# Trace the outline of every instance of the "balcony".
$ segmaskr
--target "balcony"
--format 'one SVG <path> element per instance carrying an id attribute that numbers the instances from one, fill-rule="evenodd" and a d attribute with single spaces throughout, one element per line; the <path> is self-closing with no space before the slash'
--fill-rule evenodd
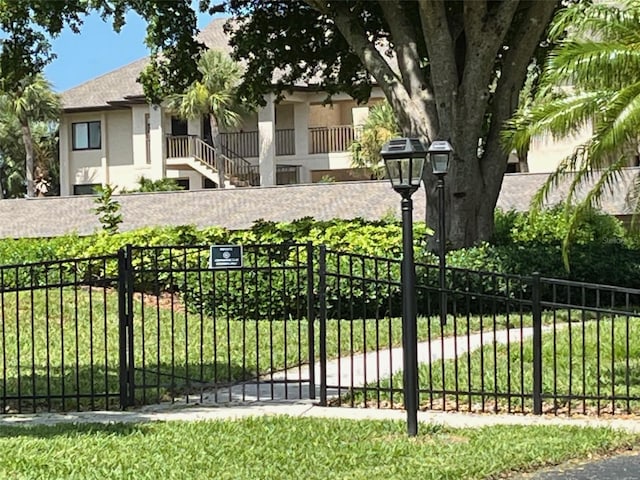
<path id="1" fill-rule="evenodd" d="M 309 151 L 303 154 L 318 154 L 340 152 L 346 152 L 353 141 L 359 137 L 361 129 L 350 125 L 343 125 L 330 127 L 311 127 L 308 132 Z M 259 138 L 258 131 L 226 133 L 221 134 L 221 143 L 224 148 L 234 152 L 238 155 L 245 158 L 254 158 L 259 156 Z M 295 129 L 276 129 L 275 134 L 275 148 L 276 156 L 283 156 L 301 154 L 295 151 Z"/>

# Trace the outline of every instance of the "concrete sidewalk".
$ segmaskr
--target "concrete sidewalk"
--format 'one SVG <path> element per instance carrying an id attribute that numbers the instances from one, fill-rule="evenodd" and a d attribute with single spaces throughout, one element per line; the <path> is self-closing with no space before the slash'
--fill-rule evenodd
<path id="1" fill-rule="evenodd" d="M 310 400 L 285 401 L 249 402 L 242 404 L 195 405 L 175 404 L 160 404 L 129 411 L 102 411 L 67 413 L 45 413 L 6 415 L 0 417 L 0 426 L 33 425 L 50 425 L 64 423 L 134 423 L 158 421 L 183 421 L 228 420 L 267 415 L 283 415 L 295 417 L 334 418 L 361 420 L 388 420 L 405 421 L 406 411 L 394 409 L 357 408 L 341 407 L 322 407 Z M 547 415 L 538 416 L 513 414 L 478 414 L 459 412 L 419 411 L 418 415 L 419 422 L 445 425 L 453 428 L 482 427 L 497 425 L 556 425 L 600 427 L 619 429 L 640 434 L 640 419 L 620 418 L 573 417 L 569 418 Z"/>

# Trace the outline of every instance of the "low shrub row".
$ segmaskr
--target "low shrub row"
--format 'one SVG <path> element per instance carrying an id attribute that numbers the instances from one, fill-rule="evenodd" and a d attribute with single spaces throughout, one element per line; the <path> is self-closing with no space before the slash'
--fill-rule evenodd
<path id="1" fill-rule="evenodd" d="M 289 223 L 259 221 L 249 230 L 231 231 L 218 227 L 199 229 L 193 226 L 167 227 L 152 227 L 114 234 L 99 233 L 86 237 L 75 235 L 46 239 L 3 240 L 0 244 L 0 265 L 16 265 L 69 258 L 83 258 L 112 255 L 126 245 L 151 246 L 178 246 L 223 244 L 326 245 L 329 249 L 363 255 L 353 263 L 341 262 L 336 258 L 328 258 L 328 269 L 338 274 L 329 281 L 328 299 L 331 310 L 347 308 L 370 312 L 375 309 L 382 315 L 398 311 L 400 292 L 399 286 L 401 249 L 401 225 L 394 221 L 339 220 L 321 221 L 305 218 Z M 496 234 L 493 242 L 447 253 L 447 265 L 464 269 L 528 276 L 537 271 L 543 276 L 640 288 L 640 249 L 617 219 L 596 213 L 586 218 L 571 250 L 571 268 L 567 272 L 562 259 L 562 240 L 567 230 L 563 211 L 558 208 L 534 216 L 511 212 L 496 214 Z M 191 307 L 234 317 L 240 315 L 262 318 L 266 315 L 285 318 L 295 312 L 305 312 L 306 285 L 296 289 L 290 286 L 300 282 L 299 271 L 306 263 L 306 254 L 284 248 L 279 254 L 264 257 L 256 256 L 253 276 L 229 275 L 224 284 L 212 284 L 203 289 L 200 277 L 191 273 L 176 280 L 169 272 L 178 265 L 180 269 L 205 266 L 206 257 L 185 254 L 183 260 L 166 256 L 152 258 L 153 250 L 141 250 L 140 256 L 133 259 L 134 265 L 154 265 L 153 271 L 136 277 L 136 289 L 156 293 L 161 290 L 179 292 Z M 451 274 L 447 277 L 448 289 L 503 294 L 511 288 L 503 281 L 490 276 L 474 275 L 464 277 Z M 81 262 L 60 269 L 61 275 L 90 282 L 101 274 L 113 279 L 117 274 L 117 262 Z M 50 281 L 46 268 L 6 274 L 2 288 L 46 284 Z M 417 263 L 437 265 L 437 258 L 426 249 L 430 231 L 424 223 L 417 222 L 414 231 Z M 391 281 L 386 284 L 362 281 L 341 281 L 340 277 L 371 278 L 379 274 L 380 264 L 367 257 L 383 257 L 397 260 L 386 264 L 384 274 Z M 418 286 L 437 285 L 437 269 L 418 267 Z M 259 269 L 283 268 L 283 275 L 270 276 Z M 437 307 L 437 296 L 421 294 L 430 304 L 430 311 Z"/>

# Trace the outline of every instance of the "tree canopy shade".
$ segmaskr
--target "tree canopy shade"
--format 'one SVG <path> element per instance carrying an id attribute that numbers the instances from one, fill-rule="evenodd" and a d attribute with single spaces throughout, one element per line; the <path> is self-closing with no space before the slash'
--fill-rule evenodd
<path id="1" fill-rule="evenodd" d="M 147 33 L 145 41 L 152 55 L 151 66 L 140 79 L 149 98 L 157 102 L 170 93 L 181 91 L 199 77 L 196 66 L 202 47 L 194 38 L 197 31 L 197 19 L 190 0 L 0 0 L 0 89 L 7 91 L 24 79 L 42 72 L 44 67 L 55 58 L 49 40 L 59 34 L 66 25 L 78 34 L 82 26 L 84 15 L 96 12 L 104 19 L 113 21 L 114 30 L 119 31 L 124 26 L 126 13 L 134 10 L 147 21 Z M 210 5 L 210 0 L 200 0 L 201 10 L 213 13 L 222 10 L 222 5 Z"/>
<path id="2" fill-rule="evenodd" d="M 566 38 L 557 41 L 557 46 L 551 51 L 541 79 L 541 89 L 529 108 L 514 117 L 505 136 L 512 146 L 518 148 L 528 143 L 532 137 L 546 134 L 559 138 L 569 137 L 586 126 L 591 126 L 593 135 L 571 155 L 564 159 L 534 199 L 534 208 L 539 209 L 552 189 L 564 181 L 569 181 L 568 196 L 565 206 L 570 226 L 565 243 L 565 262 L 568 248 L 581 220 L 593 207 L 597 207 L 603 194 L 617 187 L 622 168 L 629 166 L 630 159 L 638 155 L 640 114 L 640 2 L 636 0 L 626 0 L 613 3 L 581 3 L 573 5 L 559 13 L 554 20 L 550 38 L 569 32 Z M 580 187 L 587 181 L 592 181 L 593 188 L 583 197 L 579 198 Z M 636 191 L 634 210 L 638 210 L 638 196 Z"/>
<path id="3" fill-rule="evenodd" d="M 517 106 L 518 94 L 525 80 L 528 66 L 560 2 L 552 0 L 505 0 L 499 1 L 467 0 L 449 1 L 429 0 L 394 2 L 389 1 L 259 0 L 230 0 L 230 11 L 238 21 L 229 25 L 236 57 L 246 63 L 245 83 L 241 88 L 242 93 L 259 101 L 264 94 L 275 90 L 281 92 L 299 83 L 316 84 L 330 93 L 345 92 L 362 102 L 367 99 L 375 83 L 381 88 L 394 111 L 403 135 L 420 137 L 426 143 L 435 140 L 449 140 L 456 153 L 447 180 L 447 239 L 453 247 L 462 247 L 490 238 L 493 231 L 493 214 L 507 164 L 507 154 L 501 145 L 500 131 Z M 428 171 L 424 179 L 427 190 L 427 223 L 437 225 L 435 177 Z M 274 72 L 279 73 L 274 86 Z"/>
<path id="4" fill-rule="evenodd" d="M 465 246 L 490 237 L 493 230 L 493 213 L 507 164 L 507 155 L 500 142 L 500 130 L 517 106 L 518 93 L 525 80 L 527 69 L 560 0 L 416 0 L 412 1 L 318 0 L 230 0 L 226 9 L 238 19 L 230 24 L 236 59 L 243 60 L 246 68 L 240 96 L 262 103 L 265 92 L 282 91 L 300 83 L 315 84 L 330 93 L 345 92 L 362 101 L 367 99 L 374 84 L 379 85 L 394 110 L 403 135 L 420 137 L 425 143 L 435 140 L 449 140 L 456 152 L 447 181 L 447 237 L 453 247 Z M 40 31 L 55 35 L 65 23 L 78 27 L 83 13 L 93 10 L 113 19 L 116 30 L 122 26 L 127 10 L 134 10 L 149 22 L 146 41 L 153 54 L 150 68 L 140 77 L 147 95 L 153 102 L 184 90 L 200 77 L 196 67 L 201 48 L 194 39 L 196 20 L 190 0 L 36 0 L 30 1 L 0 0 L 0 29 L 9 34 L 0 53 L 0 77 L 10 84 L 38 71 L 51 57 L 47 43 L 37 36 Z M 427 172 L 427 222 L 437 225 L 435 178 Z M 201 11 L 220 9 L 209 0 L 200 0 Z"/>

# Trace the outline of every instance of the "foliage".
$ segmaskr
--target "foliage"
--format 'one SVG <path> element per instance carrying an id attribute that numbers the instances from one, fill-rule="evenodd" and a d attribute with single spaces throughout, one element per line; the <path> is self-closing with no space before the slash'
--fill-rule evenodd
<path id="1" fill-rule="evenodd" d="M 496 234 L 493 241 L 499 245 L 535 243 L 560 245 L 565 239 L 570 228 L 569 220 L 565 214 L 566 209 L 565 205 L 561 204 L 552 208 L 534 213 L 517 212 L 513 211 L 505 212 L 496 210 Z M 573 240 L 575 245 L 600 244 L 625 241 L 626 232 L 621 221 L 612 216 L 592 210 L 582 219 L 579 229 Z"/>
<path id="2" fill-rule="evenodd" d="M 367 119 L 362 127 L 362 131 L 359 137 L 350 145 L 349 150 L 351 154 L 351 165 L 354 167 L 367 168 L 378 178 L 384 178 L 384 164 L 380 153 L 382 146 L 392 138 L 399 136 L 400 129 L 399 129 L 395 115 L 389 103 L 386 101 L 375 105 L 370 109 Z"/>
<path id="3" fill-rule="evenodd" d="M 2 162 L 1 167 L 4 171 L 0 178 L 0 190 L 4 189 L 9 196 L 17 196 L 18 192 L 24 194 L 24 188 L 20 188 L 21 184 L 26 184 L 26 195 L 31 198 L 36 194 L 45 195 L 51 187 L 51 181 L 57 179 L 57 129 L 52 122 L 57 122 L 60 109 L 60 97 L 52 91 L 51 86 L 42 75 L 23 80 L 9 91 L 0 91 L 0 155 Z"/>
<path id="4" fill-rule="evenodd" d="M 151 66 L 141 74 L 141 80 L 149 99 L 157 104 L 170 93 L 183 90 L 198 77 L 196 65 L 202 46 L 196 39 L 197 21 L 192 0 L 175 0 L 168 2 L 164 0 L 67 0 L 63 2 L 56 0 L 22 1 L 0 0 L 0 30 L 3 34 L 3 40 L 0 46 L 0 90 L 6 90 L 42 72 L 45 66 L 56 58 L 51 48 L 50 39 L 57 36 L 66 26 L 76 33 L 80 32 L 85 14 L 99 14 L 105 21 L 111 19 L 115 31 L 119 31 L 125 25 L 127 13 L 134 11 L 147 21 L 147 32 L 145 40 L 151 51 Z M 208 0 L 201 0 L 202 11 L 208 10 L 212 13 L 222 10 L 222 6 L 210 6 Z"/>
<path id="5" fill-rule="evenodd" d="M 392 279 L 400 278 L 402 231 L 400 224 L 394 217 L 385 221 L 345 220 L 315 221 L 309 217 L 292 222 L 257 221 L 249 230 L 231 232 L 218 226 L 201 229 L 192 226 L 170 227 L 151 227 L 114 234 L 101 233 L 85 238 L 73 234 L 63 238 L 6 240 L 0 243 L 0 264 L 19 264 L 64 258 L 112 255 L 128 244 L 152 247 L 235 244 L 245 245 L 268 244 L 258 254 L 246 253 L 246 264 L 259 267 L 259 272 L 241 274 L 230 272 L 226 281 L 200 287 L 197 269 L 177 278 L 170 274 L 171 267 L 181 269 L 207 266 L 208 255 L 172 254 L 166 249 L 144 251 L 137 261 L 141 265 L 154 265 L 160 252 L 161 263 L 151 270 L 161 269 L 157 277 L 152 274 L 141 275 L 136 281 L 138 290 L 156 293 L 163 290 L 179 292 L 193 309 L 240 315 L 259 318 L 267 312 L 274 316 L 303 315 L 306 286 L 293 288 L 305 274 L 307 255 L 304 244 L 326 245 L 329 250 L 352 253 L 360 256 L 339 259 L 337 253 L 327 257 L 328 268 L 343 275 L 369 279 L 379 274 Z M 595 214 L 581 228 L 582 233 L 572 251 L 570 272 L 564 268 L 561 252 L 561 240 L 567 223 L 561 223 L 563 211 L 559 208 L 533 217 L 523 213 L 497 212 L 498 234 L 493 244 L 485 243 L 470 248 L 451 251 L 447 254 L 447 266 L 529 277 L 534 272 L 551 277 L 640 288 L 640 251 L 624 232 L 619 222 L 611 217 Z M 401 297 L 398 285 L 394 284 L 380 291 L 375 282 L 350 284 L 335 277 L 329 281 L 329 310 L 349 303 L 359 311 L 372 312 L 379 305 L 380 313 L 397 312 Z M 437 258 L 428 251 L 427 244 L 431 232 L 423 222 L 414 224 L 415 253 L 418 285 L 438 285 Z M 447 276 L 450 287 L 460 287 L 455 282 L 464 281 L 471 282 L 463 287 L 485 292 L 504 292 L 504 283 L 495 283 L 491 276 L 473 273 L 466 276 Z M 263 272 L 283 268 L 282 274 L 271 278 Z M 317 247 L 313 260 L 317 268 Z M 272 292 L 281 292 L 275 298 Z M 115 270 L 106 273 L 116 275 Z"/>
<path id="6" fill-rule="evenodd" d="M 235 58 L 246 63 L 245 80 L 240 88 L 246 97 L 262 103 L 266 93 L 282 94 L 292 85 L 305 84 L 317 86 L 330 96 L 338 92 L 347 93 L 359 102 L 368 100 L 374 83 L 382 90 L 397 119 L 400 132 L 405 136 L 418 137 L 427 145 L 433 140 L 447 140 L 452 144 L 456 157 L 447 179 L 447 237 L 455 249 L 489 239 L 493 226 L 493 215 L 507 161 L 507 154 L 500 143 L 500 132 L 515 108 L 514 96 L 523 86 L 528 67 L 555 9 L 561 5 L 559 1 L 534 2 L 469 0 L 457 2 L 380 2 L 307 0 L 263 2 L 259 0 L 231 0 L 229 10 L 237 20 L 227 25 Z M 427 223 L 437 224 L 436 189 L 427 190 Z M 435 180 L 429 171 L 429 180 Z"/>
<path id="7" fill-rule="evenodd" d="M 218 11 L 225 6 L 238 20 L 228 24 L 235 57 L 248 67 L 238 95 L 251 103 L 264 103 L 264 93 L 280 93 L 302 83 L 329 93 L 345 92 L 360 102 L 368 98 L 374 83 L 380 86 L 394 111 L 403 135 L 420 137 L 426 145 L 432 139 L 449 139 L 460 162 L 469 166 L 451 170 L 447 182 L 458 196 L 445 204 L 457 206 L 446 214 L 450 220 L 448 237 L 455 248 L 486 240 L 492 230 L 493 214 L 507 157 L 499 143 L 499 131 L 515 107 L 512 97 L 523 85 L 527 69 L 559 0 L 540 2 L 466 0 L 462 2 L 366 2 L 352 0 L 335 3 L 318 0 L 273 1 L 237 0 L 214 6 L 210 0 L 200 0 L 200 11 Z M 146 42 L 151 52 L 150 66 L 139 77 L 148 100 L 157 104 L 171 94 L 182 92 L 204 75 L 196 68 L 202 47 L 196 40 L 196 17 L 190 0 L 121 0 L 13 2 L 4 0 L 0 29 L 10 34 L 6 45 L 15 45 L 14 49 L 4 48 L 0 60 L 3 75 L 15 66 L 18 81 L 38 72 L 52 59 L 46 35 L 55 35 L 66 25 L 79 30 L 82 15 L 93 10 L 112 20 L 117 31 L 123 26 L 126 13 L 132 9 L 148 22 Z M 427 221 L 436 224 L 435 191 L 428 191 Z"/>
<path id="8" fill-rule="evenodd" d="M 169 178 L 164 178 L 157 180 L 152 180 L 142 176 L 138 180 L 138 187 L 131 190 L 122 189 L 121 193 L 151 192 L 174 191 L 183 190 L 183 187 L 178 184 L 175 179 Z"/>
<path id="9" fill-rule="evenodd" d="M 621 170 L 629 164 L 629 156 L 638 155 L 637 123 L 640 116 L 640 85 L 638 81 L 640 33 L 636 27 L 640 21 L 640 3 L 631 0 L 620 2 L 579 2 L 558 13 L 551 29 L 552 39 L 566 34 L 549 56 L 541 81 L 541 89 L 531 106 L 513 119 L 505 136 L 509 145 L 520 148 L 536 136 L 551 135 L 555 138 L 568 138 L 589 126 L 594 134 L 569 156 L 563 160 L 534 198 L 533 207 L 538 210 L 542 208 L 551 190 L 562 185 L 567 185 L 565 209 L 568 225 L 564 239 L 563 252 L 567 263 L 569 249 L 580 230 L 581 221 L 599 204 L 604 194 L 620 188 Z M 589 191 L 585 194 L 581 193 L 585 183 Z M 549 91 L 555 96 L 550 99 Z"/>
<path id="10" fill-rule="evenodd" d="M 219 128 L 229 128 L 238 125 L 241 120 L 240 110 L 243 105 L 237 95 L 237 88 L 242 74 L 242 70 L 239 64 L 235 62 L 224 52 L 215 50 L 208 50 L 202 54 L 198 63 L 200 78 L 193 83 L 182 93 L 171 95 L 168 99 L 167 109 L 185 119 L 200 118 L 204 115 L 208 115 L 210 120 L 213 146 L 218 146 Z"/>
<path id="11" fill-rule="evenodd" d="M 103 229 L 106 233 L 113 234 L 118 233 L 119 224 L 122 223 L 122 215 L 120 212 L 121 206 L 119 202 L 112 197 L 115 189 L 112 185 L 107 184 L 105 185 L 96 187 L 96 192 L 97 196 L 94 201 L 97 206 L 94 210 L 98 217 Z"/>
<path id="12" fill-rule="evenodd" d="M 326 174 L 322 176 L 318 183 L 335 183 L 335 177 Z"/>

